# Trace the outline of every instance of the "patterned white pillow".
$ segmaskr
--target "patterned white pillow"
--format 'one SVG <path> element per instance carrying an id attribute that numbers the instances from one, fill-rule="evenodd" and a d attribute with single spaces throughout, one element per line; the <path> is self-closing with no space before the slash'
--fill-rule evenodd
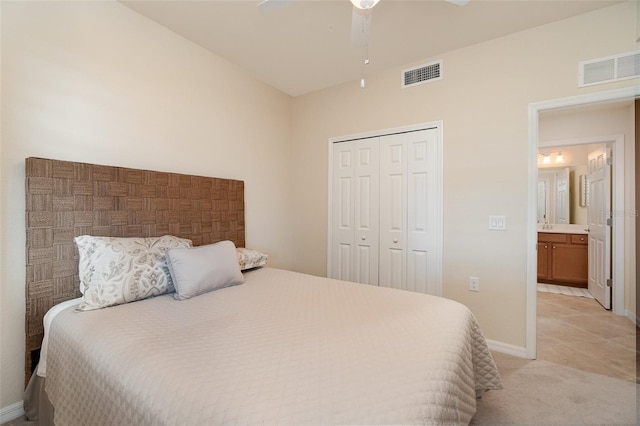
<path id="1" fill-rule="evenodd" d="M 240 247 L 236 248 L 239 265 L 241 270 L 245 270 L 253 268 L 260 267 L 266 265 L 267 261 L 269 257 L 268 255 L 257 250 L 249 249 Z"/>
<path id="2" fill-rule="evenodd" d="M 193 246 L 190 240 L 167 235 L 159 237 L 137 238 L 98 237 L 85 235 L 74 238 L 79 251 L 79 267 L 80 289 L 83 294 L 83 301 L 79 306 L 79 310 L 91 310 L 130 302 L 174 291 L 174 287 L 167 267 L 166 252 L 172 248 L 184 248 Z"/>

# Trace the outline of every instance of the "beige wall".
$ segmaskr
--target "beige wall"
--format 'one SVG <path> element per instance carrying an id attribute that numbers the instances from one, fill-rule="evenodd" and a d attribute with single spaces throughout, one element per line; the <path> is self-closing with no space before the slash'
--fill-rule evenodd
<path id="1" fill-rule="evenodd" d="M 570 223 L 586 225 L 588 224 L 588 210 L 586 205 L 582 206 L 580 205 L 581 191 L 581 176 L 587 174 L 588 169 L 585 161 L 584 165 L 571 167 L 572 182 L 571 180 L 571 208 L 570 215 L 571 213 Z"/>
<path id="2" fill-rule="evenodd" d="M 407 89 L 400 89 L 400 76 L 403 66 L 367 78 L 367 88 L 362 90 L 353 82 L 294 99 L 293 120 L 293 177 L 296 214 L 295 233 L 305 238 L 297 238 L 293 264 L 295 269 L 320 275 L 326 275 L 327 225 L 327 140 L 333 137 L 438 120 L 444 121 L 444 295 L 468 305 L 477 317 L 487 338 L 521 348 L 525 346 L 525 329 L 528 179 L 528 108 L 530 103 L 637 85 L 636 80 L 579 89 L 577 85 L 577 65 L 579 61 L 635 50 L 635 3 L 629 2 L 423 60 L 415 65 L 442 58 L 444 80 Z M 487 231 L 488 215 L 506 215 L 508 230 L 504 232 Z M 469 292 L 467 282 L 470 275 L 481 277 L 480 293 Z"/>
<path id="3" fill-rule="evenodd" d="M 625 254 L 624 266 L 625 280 L 625 308 L 630 318 L 636 318 L 635 289 L 636 266 L 635 257 L 635 189 L 635 110 L 633 101 L 626 101 L 617 103 L 585 108 L 573 108 L 556 112 L 550 112 L 541 114 L 539 122 L 539 142 L 552 142 L 603 136 L 623 135 L 625 142 L 625 181 L 616 183 L 624 185 L 624 192 L 625 206 L 624 212 L 615 212 L 615 217 L 624 219 L 625 225 L 625 240 L 624 244 Z"/>
<path id="4" fill-rule="evenodd" d="M 289 268 L 291 260 L 289 171 L 290 157 L 291 98 L 249 77 L 241 70 L 116 2 L 2 2 L 2 89 L 0 249 L 2 253 L 0 283 L 0 407 L 6 407 L 21 400 L 23 387 L 25 247 L 24 208 L 24 158 L 34 156 L 241 179 L 246 181 L 246 216 L 248 245 L 271 253 L 271 265 Z"/>

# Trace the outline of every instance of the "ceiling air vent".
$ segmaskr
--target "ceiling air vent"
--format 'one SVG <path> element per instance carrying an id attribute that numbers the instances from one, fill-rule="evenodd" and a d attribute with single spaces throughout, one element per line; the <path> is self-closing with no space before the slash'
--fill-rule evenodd
<path id="1" fill-rule="evenodd" d="M 613 82 L 628 79 L 640 77 L 640 51 L 635 51 L 598 59 L 580 62 L 579 65 L 579 87 L 583 87 L 598 84 Z"/>
<path id="2" fill-rule="evenodd" d="M 442 79 L 442 60 L 434 62 L 409 69 L 403 71 L 402 76 L 402 88 L 411 87 L 417 85 Z"/>

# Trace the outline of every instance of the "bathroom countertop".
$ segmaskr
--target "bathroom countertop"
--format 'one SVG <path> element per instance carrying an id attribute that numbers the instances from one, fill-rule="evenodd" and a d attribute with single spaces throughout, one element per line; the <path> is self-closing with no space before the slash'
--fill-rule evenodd
<path id="1" fill-rule="evenodd" d="M 587 234 L 587 225 L 571 224 L 557 224 L 545 225 L 550 227 L 550 229 L 544 229 L 544 224 L 538 224 L 537 231 L 540 233 L 559 233 L 582 234 Z"/>

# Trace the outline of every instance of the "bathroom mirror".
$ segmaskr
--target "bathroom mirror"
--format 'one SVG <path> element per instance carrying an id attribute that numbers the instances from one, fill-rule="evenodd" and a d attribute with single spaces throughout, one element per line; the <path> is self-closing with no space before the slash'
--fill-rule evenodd
<path id="1" fill-rule="evenodd" d="M 539 169 L 538 178 L 538 211 L 537 215 L 538 219 L 538 223 L 561 224 L 570 224 L 570 170 L 568 166 L 562 168 L 551 168 Z"/>
<path id="2" fill-rule="evenodd" d="M 589 201 L 587 169 L 586 165 L 578 165 L 574 166 L 538 168 L 537 200 L 537 224 L 574 224 L 587 225 L 587 208 Z"/>

